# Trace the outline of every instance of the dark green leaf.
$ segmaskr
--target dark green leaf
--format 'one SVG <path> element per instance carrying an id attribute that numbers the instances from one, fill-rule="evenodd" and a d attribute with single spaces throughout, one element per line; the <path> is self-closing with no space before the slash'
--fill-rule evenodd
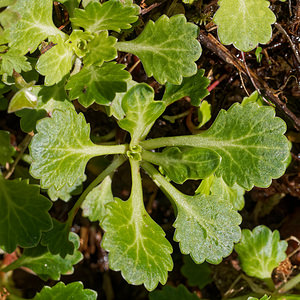
<path id="1" fill-rule="evenodd" d="M 182 268 L 181 267 L 181 272 L 188 280 L 189 287 L 190 286 L 198 286 L 200 290 L 201 289 L 205 287 L 205 286 L 213 281 L 212 276 L 212 271 L 207 263 L 197 264 L 188 256 L 184 256 L 184 264 Z"/>
<path id="2" fill-rule="evenodd" d="M 72 255 L 74 251 L 74 244 L 69 240 L 70 228 L 69 224 L 60 222 L 55 219 L 52 219 L 53 224 L 53 228 L 49 231 L 44 233 L 42 237 L 41 243 L 43 246 L 47 246 L 48 249 L 50 253 L 55 255 L 58 254 L 62 257 L 65 258 L 67 254 L 68 254 Z"/>
<path id="3" fill-rule="evenodd" d="M 173 181 L 181 184 L 189 179 L 202 179 L 207 177 L 213 173 L 217 168 L 220 164 L 221 158 L 217 153 L 211 150 L 203 148 L 185 147 L 186 148 L 171 147 L 169 148 L 165 148 L 163 152 L 160 153 L 156 152 L 144 151 L 142 154 L 143 159 L 159 166 L 162 167 L 167 176 Z"/>
<path id="4" fill-rule="evenodd" d="M 184 78 L 180 85 L 175 85 L 170 83 L 166 83 L 166 88 L 163 97 L 162 101 L 165 101 L 166 106 L 171 104 L 176 101 L 186 96 L 190 97 L 191 101 L 191 104 L 195 106 L 200 106 L 201 100 L 205 98 L 209 93 L 207 88 L 210 82 L 208 78 L 204 77 L 204 69 L 198 69 L 197 74 L 191 77 Z"/>
<path id="5" fill-rule="evenodd" d="M 20 179 L 12 180 L 6 180 L 0 175 L 0 208 L 0 245 L 4 246 L 6 252 L 13 252 L 18 245 L 24 248 L 36 246 L 41 238 L 42 231 L 49 231 L 52 227 L 51 216 L 47 213 L 51 206 L 51 202 L 39 193 L 39 187 L 36 185 L 30 185 L 27 180 L 21 181 Z"/>
<path id="6" fill-rule="evenodd" d="M 80 244 L 78 236 L 74 233 L 70 233 L 69 237 L 70 241 L 74 244 L 75 249 L 76 249 L 72 255 L 67 255 L 64 259 L 59 255 L 54 255 L 50 253 L 46 247 L 40 245 L 36 246 L 38 247 L 25 249 L 21 257 L 16 261 L 9 265 L 10 269 L 15 268 L 26 267 L 30 269 L 36 273 L 40 278 L 46 281 L 47 279 L 59 280 L 61 275 L 72 274 L 74 270 L 73 265 L 77 264 L 82 258 L 81 252 L 77 250 Z"/>
<path id="7" fill-rule="evenodd" d="M 13 146 L 11 146 L 10 141 L 10 134 L 9 132 L 0 130 L 0 165 L 4 165 L 8 162 L 9 163 L 13 162 L 12 155 L 14 154 L 15 150 Z"/>
<path id="8" fill-rule="evenodd" d="M 130 77 L 130 73 L 124 70 L 125 66 L 121 64 L 117 64 L 110 62 L 112 63 L 104 63 L 101 67 L 93 66 L 85 67 L 78 73 L 70 78 L 70 79 L 65 88 L 70 91 L 69 95 L 71 100 L 78 98 L 78 100 L 83 106 L 87 107 L 95 102 L 99 104 L 105 105 L 109 105 L 114 98 L 117 92 L 125 92 L 127 86 L 126 82 Z"/>
<path id="9" fill-rule="evenodd" d="M 151 300 L 199 300 L 199 299 L 196 295 L 189 292 L 185 286 L 181 285 L 180 284 L 177 288 L 166 285 L 168 286 L 163 287 L 163 289 L 159 291 L 159 290 L 150 293 L 149 298 Z"/>

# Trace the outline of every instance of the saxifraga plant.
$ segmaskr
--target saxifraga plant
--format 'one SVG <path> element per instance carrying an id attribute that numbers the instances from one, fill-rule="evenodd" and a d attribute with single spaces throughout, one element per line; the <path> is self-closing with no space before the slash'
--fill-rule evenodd
<path id="1" fill-rule="evenodd" d="M 73 266 L 81 260 L 78 235 L 69 231 L 80 206 L 84 215 L 92 221 L 97 221 L 105 232 L 101 245 L 109 254 L 109 265 L 112 270 L 119 271 L 128 283 L 136 285 L 143 284 L 150 291 L 167 282 L 168 272 L 173 269 L 172 247 L 161 227 L 154 222 L 144 207 L 141 168 L 145 171 L 170 200 L 176 213 L 174 240 L 178 242 L 182 253 L 190 255 L 194 262 L 218 264 L 233 251 L 234 244 L 241 240 L 241 217 L 238 212 L 244 206 L 243 193 L 254 186 L 269 187 L 272 179 L 280 177 L 285 171 L 289 158 L 289 143 L 284 135 L 286 128 L 285 122 L 276 116 L 273 107 L 257 104 L 258 93 L 221 111 L 209 129 L 194 135 L 146 139 L 153 125 L 169 105 L 186 96 L 190 97 L 192 106 L 209 109 L 207 102 L 202 107 L 201 102 L 209 93 L 207 89 L 209 81 L 195 63 L 201 55 L 201 47 L 197 39 L 198 27 L 186 21 L 185 15 L 161 16 L 155 22 L 149 21 L 138 37 L 129 41 L 122 39 L 122 33 L 138 21 L 139 7 L 130 1 L 109 0 L 101 4 L 97 1 L 64 0 L 60 2 L 68 12 L 72 27 L 69 35 L 55 27 L 52 18 L 52 0 L 4 0 L 2 4 L 0 42 L 1 71 L 2 77 L 1 94 L 14 93 L 7 107 L 9 113 L 15 112 L 21 119 L 21 129 L 28 133 L 21 151 L 11 166 L 0 175 L 0 245 L 5 252 L 12 253 L 18 246 L 24 249 L 21 256 L 10 265 L 1 267 L 4 273 L 20 267 L 27 267 L 43 279 L 60 280 L 60 275 L 72 272 Z M 267 43 L 271 36 L 271 25 L 276 19 L 265 0 L 219 0 L 220 7 L 214 18 L 221 42 L 233 45 L 243 51 L 250 51 L 260 43 Z M 102 106 L 110 117 L 115 118 L 120 128 L 130 133 L 130 140 L 127 144 L 107 143 L 93 143 L 90 138 L 90 129 L 82 113 L 77 113 L 71 101 L 76 99 L 86 108 L 95 103 Z M 86 179 L 85 168 L 91 157 L 111 156 L 110 163 L 82 193 L 69 213 L 65 223 L 50 217 L 51 200 L 40 194 L 40 189 L 47 190 L 49 198 L 54 201 L 60 198 L 67 201 L 79 190 Z M 132 53 L 139 58 L 148 77 L 153 76 L 158 83 L 166 86 L 161 100 L 154 100 L 154 89 L 147 84 L 134 82 L 123 64 L 116 63 L 117 51 Z M 65 286 L 61 281 L 52 288 L 46 287 L 33 299 L 56 299 L 73 295 L 77 299 L 96 299 L 96 292 L 84 288 L 79 281 Z M 130 197 L 125 201 L 113 197 L 111 186 L 114 173 L 126 160 L 130 163 L 132 183 Z M 30 165 L 30 174 L 41 183 L 31 185 L 27 179 L 9 179 L 18 161 L 22 156 L 30 141 L 30 158 L 24 156 Z M 0 162 L 2 166 L 12 163 L 15 151 L 9 140 L 9 132 L 0 131 Z M 202 181 L 194 196 L 184 195 L 172 183 L 182 184 L 189 179 Z M 252 14 L 253 5 L 264 16 L 259 19 Z M 251 34 L 242 34 L 256 19 Z M 0 106 L 5 108 L 6 98 L 2 96 Z M 238 23 L 240 32 L 230 30 Z M 228 15 L 233 16 L 234 22 L 228 23 Z M 202 126 L 210 118 L 206 113 Z M 246 11 L 248 18 L 241 17 Z M 242 253 L 242 245 L 237 250 Z"/>

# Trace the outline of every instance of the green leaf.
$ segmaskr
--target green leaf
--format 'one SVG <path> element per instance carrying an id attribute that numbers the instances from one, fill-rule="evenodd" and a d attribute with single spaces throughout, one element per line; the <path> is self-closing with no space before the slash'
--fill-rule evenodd
<path id="1" fill-rule="evenodd" d="M 117 49 L 114 47 L 117 41 L 116 37 L 108 36 L 108 31 L 103 31 L 96 35 L 95 37 L 92 41 L 88 43 L 87 48 L 87 53 L 84 58 L 83 61 L 85 66 L 95 65 L 96 66 L 100 66 L 102 65 L 104 61 L 109 61 L 115 59 L 117 56 Z"/>
<path id="2" fill-rule="evenodd" d="M 22 71 L 26 72 L 31 70 L 32 68 L 30 63 L 28 62 L 26 57 L 22 55 L 20 50 L 15 49 L 11 49 L 6 52 L 7 53 L 1 54 L 0 53 L 0 58 L 2 62 L 1 67 L 1 74 L 6 73 L 10 76 L 12 76 L 14 70 L 19 73 Z"/>
<path id="3" fill-rule="evenodd" d="M 132 53 L 139 57 L 148 76 L 153 76 L 161 85 L 167 82 L 174 84 L 181 84 L 183 77 L 188 77 L 194 75 L 197 71 L 197 67 L 194 62 L 200 57 L 202 49 L 199 43 L 196 39 L 198 30 L 197 25 L 186 22 L 185 15 L 176 15 L 170 18 L 163 14 L 155 23 L 150 20 L 141 34 L 134 40 L 127 42 L 117 42 L 117 50 Z"/>
<path id="4" fill-rule="evenodd" d="M 213 150 L 219 154 L 222 158 L 220 165 L 216 172 L 216 177 L 222 177 L 226 184 L 231 186 L 235 183 L 249 191 L 254 185 L 260 187 L 267 187 L 271 184 L 271 180 L 282 176 L 286 167 L 286 162 L 289 156 L 289 144 L 284 134 L 286 130 L 286 125 L 282 119 L 275 117 L 275 110 L 271 107 L 262 107 L 255 103 L 248 103 L 244 106 L 237 103 L 230 107 L 228 111 L 221 110 L 214 123 L 208 130 L 203 133 L 191 136 L 174 137 L 154 139 L 140 143 L 144 149 L 150 149 L 168 146 L 188 146 L 204 148 Z"/>
<path id="5" fill-rule="evenodd" d="M 66 223 L 62 223 L 56 220 L 57 219 L 52 219 L 53 224 L 53 228 L 49 231 L 44 233 L 42 237 L 41 243 L 43 246 L 47 246 L 48 249 L 50 253 L 55 255 L 58 254 L 63 258 L 65 258 L 67 254 L 68 254 L 72 255 L 74 251 L 74 246 L 73 242 L 71 242 L 69 238 L 70 232 L 70 225 Z"/>
<path id="6" fill-rule="evenodd" d="M 272 273 L 273 269 L 277 267 L 281 261 L 283 261 L 286 257 L 285 251 L 288 245 L 286 241 L 280 241 L 280 236 L 278 231 L 276 229 L 273 233 L 268 227 L 262 225 L 254 228 L 252 232 L 247 229 L 242 229 L 242 237 L 240 242 L 235 246 L 235 250 L 238 254 L 241 262 L 241 266 L 243 270 L 247 275 L 262 279 L 271 278 Z"/>
<path id="7" fill-rule="evenodd" d="M 40 74 L 45 76 L 45 81 L 44 83 L 46 86 L 50 86 L 61 81 L 64 76 L 68 74 L 72 67 L 73 56 L 73 52 L 66 46 L 61 36 L 56 36 L 49 39 L 50 41 L 54 42 L 55 45 L 50 49 L 40 56 L 38 60 L 36 65 L 36 69 Z"/>
<path id="8" fill-rule="evenodd" d="M 165 93 L 164 93 L 162 101 L 164 101 L 167 106 L 182 98 L 186 96 L 190 97 L 191 101 L 191 104 L 195 106 L 200 106 L 201 100 L 205 98 L 209 93 L 207 88 L 210 82 L 208 78 L 204 77 L 205 69 L 198 69 L 197 74 L 191 77 L 184 78 L 180 85 L 175 85 L 170 83 L 166 83 Z"/>
<path id="9" fill-rule="evenodd" d="M 70 17 L 73 17 L 74 13 L 74 10 L 79 7 L 79 5 L 81 1 L 79 0 L 60 0 L 59 2 L 63 4 L 67 9 L 68 13 Z"/>
<path id="10" fill-rule="evenodd" d="M 199 265 L 194 263 L 192 259 L 188 256 L 184 256 L 184 264 L 181 269 L 181 273 L 188 279 L 188 282 L 189 286 L 198 286 L 200 290 L 201 289 L 205 287 L 205 286 L 213 281 L 212 276 L 212 272 L 208 264 L 207 263 L 203 263 Z"/>
<path id="11" fill-rule="evenodd" d="M 166 148 L 160 153 L 156 152 L 144 151 L 142 154 L 143 159 L 152 163 L 158 165 L 163 168 L 164 171 L 169 178 L 176 183 L 182 184 L 184 182 L 189 179 L 194 179 L 194 180 L 206 178 L 214 172 L 220 164 L 221 158 L 217 153 L 208 149 L 202 148 L 187 147 L 183 148 L 173 147 Z"/>
<path id="12" fill-rule="evenodd" d="M 264 44 L 268 43 L 272 35 L 272 31 L 271 24 L 275 23 L 276 18 L 272 11 L 268 7 L 270 6 L 270 2 L 266 0 L 219 0 L 220 7 L 216 13 L 213 19 L 218 26 L 218 35 L 221 42 L 226 45 L 233 44 L 238 49 L 245 52 L 250 51 L 256 47 L 259 43 Z"/>
<path id="13" fill-rule="evenodd" d="M 10 47 L 20 51 L 22 55 L 29 51 L 33 53 L 41 42 L 50 36 L 54 36 L 59 35 L 64 39 L 65 34 L 56 28 L 52 20 L 52 12 L 53 0 L 46 0 L 42 1 L 38 0 L 18 0 L 12 8 L 15 11 L 21 16 L 21 19 L 11 25 L 9 29 L 10 35 Z"/>
<path id="14" fill-rule="evenodd" d="M 4 7 L 14 4 L 16 0 L 2 0 L 0 6 L 0 7 Z"/>
<path id="15" fill-rule="evenodd" d="M 95 102 L 99 104 L 105 105 L 109 105 L 114 98 L 117 92 L 126 92 L 126 81 L 131 77 L 129 72 L 123 70 L 126 65 L 118 64 L 112 62 L 103 64 L 101 67 L 93 66 L 85 67 L 78 73 L 71 77 L 69 81 L 66 86 L 66 90 L 70 90 L 69 95 L 71 100 L 78 98 L 78 100 L 84 107 L 88 107 Z"/>
<path id="16" fill-rule="evenodd" d="M 201 104 L 199 108 L 198 109 L 198 118 L 199 126 L 198 124 L 197 128 L 200 128 L 208 122 L 211 118 L 211 106 L 205 99 Z"/>
<path id="17" fill-rule="evenodd" d="M 52 227 L 51 216 L 47 213 L 51 206 L 51 202 L 39 193 L 39 187 L 36 185 L 30 185 L 27 180 L 20 181 L 20 179 L 12 180 L 6 180 L 0 175 L 0 208 L 0 245 L 4 247 L 6 252 L 12 253 L 18 245 L 24 248 L 36 246 L 41 238 L 42 231 L 49 231 Z"/>
<path id="18" fill-rule="evenodd" d="M 223 199 L 230 202 L 235 210 L 242 210 L 244 206 L 244 196 L 245 190 L 236 184 L 235 184 L 231 187 L 230 187 L 226 184 L 222 178 L 219 178 L 214 176 L 214 177 L 210 190 L 212 195 L 219 195 Z"/>
<path id="19" fill-rule="evenodd" d="M 75 182 L 74 186 L 69 187 L 68 185 L 65 185 L 62 189 L 58 190 L 56 190 L 53 186 L 49 188 L 47 192 L 49 197 L 52 201 L 56 201 L 56 200 L 60 199 L 66 202 L 67 202 L 71 199 L 73 195 L 78 195 L 82 193 L 82 183 L 80 179 L 76 182 Z M 85 180 L 86 179 L 82 180 L 85 181 Z"/>
<path id="20" fill-rule="evenodd" d="M 83 210 L 83 216 L 88 217 L 92 222 L 99 221 L 102 225 L 103 220 L 107 213 L 105 207 L 109 202 L 113 202 L 114 200 L 111 188 L 112 180 L 110 176 L 107 176 L 102 182 L 89 193 L 84 201 L 81 206 Z"/>
<path id="21" fill-rule="evenodd" d="M 122 100 L 126 92 L 123 93 L 116 93 L 116 95 L 112 102 L 110 106 L 106 107 L 107 109 L 107 113 L 109 116 L 113 116 L 118 120 L 124 119 L 125 113 L 122 107 Z M 128 80 L 127 83 L 127 90 L 131 89 L 134 85 L 138 84 L 137 82 L 132 80 Z"/>
<path id="22" fill-rule="evenodd" d="M 88 41 L 89 42 L 93 39 L 93 35 L 87 32 L 84 32 L 81 30 L 74 29 L 76 30 L 73 30 L 69 38 L 66 42 L 73 50 L 78 57 L 82 57 L 87 54 L 88 48 L 87 50 L 88 45 Z"/>
<path id="23" fill-rule="evenodd" d="M 37 86 L 25 86 L 25 87 L 21 89 L 17 92 L 15 94 L 12 98 L 9 104 L 8 111 L 8 113 L 19 111 L 26 108 L 32 109 L 37 107 L 37 99 L 38 99 L 37 95 L 41 87 Z"/>
<path id="24" fill-rule="evenodd" d="M 250 297 L 246 299 L 248 300 L 267 300 L 271 299 L 271 296 L 264 295 L 264 296 L 259 299 L 258 298 Z"/>
<path id="25" fill-rule="evenodd" d="M 255 91 L 248 97 L 244 97 L 242 103 L 243 106 L 250 102 L 255 102 L 261 106 L 266 105 L 267 105 L 264 101 L 262 97 L 258 92 L 259 91 Z"/>
<path id="26" fill-rule="evenodd" d="M 109 202 L 106 206 L 107 215 L 104 220 L 102 225 L 105 232 L 102 243 L 102 247 L 109 252 L 109 262 L 110 268 L 116 271 L 121 270 L 122 275 L 127 282 L 135 285 L 144 284 L 147 290 L 153 290 L 159 282 L 165 284 L 168 276 L 168 272 L 173 268 L 173 264 L 171 256 L 172 248 L 165 236 L 165 234 L 161 227 L 152 220 L 144 208 L 143 195 L 139 170 L 138 162 L 131 160 L 132 174 L 132 190 L 129 199 L 126 201 L 116 198 L 114 202 Z"/>
<path id="27" fill-rule="evenodd" d="M 73 18 L 70 19 L 73 25 L 79 26 L 92 33 L 104 30 L 113 30 L 118 32 L 122 29 L 126 29 L 131 28 L 131 24 L 137 21 L 139 12 L 139 7 L 136 5 L 128 5 L 124 4 L 120 1 L 116 0 L 110 0 L 101 4 L 98 2 L 91 2 L 83 9 L 75 9 Z"/>
<path id="28" fill-rule="evenodd" d="M 66 185 L 70 187 L 74 186 L 75 182 L 81 181 L 85 181 L 85 168 L 88 161 L 91 157 L 109 154 L 125 153 L 125 145 L 103 146 L 93 144 L 90 139 L 90 127 L 86 122 L 82 114 L 77 114 L 74 109 L 69 109 L 64 111 L 56 110 L 53 114 L 52 118 L 46 118 L 39 121 L 36 127 L 38 133 L 33 138 L 30 147 L 31 156 L 33 161 L 30 170 L 31 175 L 36 178 L 41 180 L 41 187 L 47 189 L 53 186 L 58 191 Z"/>
<path id="29" fill-rule="evenodd" d="M 180 249 L 183 254 L 190 254 L 193 260 L 199 264 L 205 260 L 210 263 L 217 264 L 221 262 L 223 257 L 229 256 L 233 249 L 233 244 L 239 241 L 241 235 L 239 225 L 241 222 L 241 216 L 234 210 L 229 202 L 224 200 L 217 196 L 201 195 L 189 196 L 184 194 L 179 191 L 164 178 L 154 167 L 147 163 L 143 163 L 142 166 L 163 191 L 174 203 L 177 209 L 177 214 L 175 222 L 173 225 L 176 228 L 174 236 L 174 240 L 179 242 Z"/>
<path id="30" fill-rule="evenodd" d="M 13 146 L 11 146 L 10 141 L 10 133 L 6 131 L 0 130 L 0 163 L 1 165 L 5 165 L 8 161 L 8 163 L 12 163 L 13 161 L 12 157 L 15 152 L 15 150 Z"/>
<path id="31" fill-rule="evenodd" d="M 165 109 L 164 103 L 160 101 L 154 101 L 154 92 L 151 87 L 144 83 L 139 83 L 141 84 L 137 84 L 127 91 L 122 100 L 122 108 L 125 114 L 125 118 L 119 121 L 119 126 L 125 130 L 130 132 L 132 141 L 130 142 L 133 144 L 137 144 L 139 140 L 144 139 L 148 133 L 156 119 L 162 114 Z"/>
<path id="32" fill-rule="evenodd" d="M 72 255 L 68 255 L 64 258 L 58 255 L 54 255 L 49 252 L 46 247 L 40 245 L 36 246 L 38 247 L 25 249 L 21 257 L 16 261 L 9 265 L 10 270 L 22 267 L 26 267 L 30 269 L 38 275 L 42 279 L 46 281 L 47 279 L 59 280 L 61 275 L 72 274 L 74 270 L 73 265 L 77 264 L 83 257 L 80 251 L 77 250 L 80 244 L 78 236 L 74 233 L 70 233 L 69 237 L 70 241 L 74 244 L 75 249 L 76 249 Z"/>
<path id="33" fill-rule="evenodd" d="M 189 292 L 185 286 L 181 284 L 177 288 L 169 286 L 168 285 L 164 286 L 162 290 L 157 290 L 150 293 L 149 298 L 151 300 L 199 300 L 199 299 L 196 294 L 191 294 L 193 293 Z"/>
<path id="34" fill-rule="evenodd" d="M 92 300 L 96 300 L 97 298 L 97 294 L 95 291 L 88 289 L 83 289 L 83 286 L 81 282 L 73 282 L 67 285 L 66 286 L 63 282 L 59 282 L 54 286 L 52 287 L 44 286 L 41 292 L 37 293 L 33 300 L 58 300 L 69 299 Z"/>

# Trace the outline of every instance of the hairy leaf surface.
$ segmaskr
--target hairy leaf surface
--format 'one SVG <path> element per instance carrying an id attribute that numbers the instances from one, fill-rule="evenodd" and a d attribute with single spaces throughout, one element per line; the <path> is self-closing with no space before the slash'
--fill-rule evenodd
<path id="1" fill-rule="evenodd" d="M 31 70 L 32 69 L 31 65 L 27 60 L 26 56 L 22 55 L 20 50 L 11 49 L 6 52 L 7 53 L 1 54 L 0 52 L 1 64 L 1 69 L 0 74 L 7 73 L 7 75 L 12 76 L 14 70 L 19 73 L 22 71 L 26 72 Z"/>
<path id="2" fill-rule="evenodd" d="M 276 18 L 272 11 L 268 8 L 270 6 L 270 2 L 266 0 L 219 0 L 220 7 L 216 13 L 213 20 L 218 26 L 218 35 L 221 42 L 226 45 L 233 44 L 238 49 L 245 52 L 250 51 L 256 47 L 258 43 L 265 44 L 271 39 L 272 33 L 271 25 L 276 21 Z"/>
<path id="3" fill-rule="evenodd" d="M 72 67 L 73 53 L 65 44 L 63 40 L 60 36 L 49 39 L 56 44 L 53 47 L 40 56 L 37 62 L 36 67 L 37 71 L 42 75 L 45 76 L 45 83 L 44 81 L 45 86 L 50 86 L 61 81 L 65 75 L 69 74 Z"/>
<path id="4" fill-rule="evenodd" d="M 180 85 L 175 85 L 170 83 L 166 83 L 166 88 L 163 97 L 162 101 L 165 101 L 166 106 L 171 104 L 180 99 L 186 96 L 190 97 L 191 101 L 191 104 L 195 106 L 200 106 L 201 100 L 205 98 L 209 93 L 207 88 L 210 82 L 208 78 L 204 77 L 205 69 L 198 69 L 197 74 L 190 77 L 184 78 Z"/>
<path id="5" fill-rule="evenodd" d="M 163 152 L 160 153 L 156 152 L 144 151 L 142 154 L 143 159 L 159 166 L 162 167 L 167 176 L 173 181 L 180 184 L 184 182 L 189 179 L 202 179 L 207 177 L 213 173 L 217 168 L 220 164 L 221 158 L 217 153 L 211 150 L 203 148 L 187 147 L 183 148 L 173 147 L 165 148 Z"/>
<path id="6" fill-rule="evenodd" d="M 10 143 L 10 133 L 6 131 L 0 130 L 0 165 L 5 165 L 7 162 L 10 163 L 13 161 L 12 156 L 14 154 L 15 150 L 11 144 Z"/>
<path id="7" fill-rule="evenodd" d="M 36 246 L 38 247 L 25 249 L 21 257 L 10 265 L 9 266 L 14 268 L 26 267 L 30 269 L 36 273 L 40 278 L 46 281 L 47 279 L 59 280 L 61 275 L 72 274 L 74 270 L 73 265 L 77 264 L 83 257 L 80 251 L 77 250 L 80 244 L 78 236 L 74 233 L 70 233 L 69 239 L 71 240 L 74 245 L 75 249 L 73 255 L 68 255 L 64 258 L 58 255 L 54 255 L 50 253 L 46 247 L 40 245 Z"/>
<path id="8" fill-rule="evenodd" d="M 273 269 L 277 267 L 281 261 L 283 261 L 286 257 L 285 251 L 287 247 L 287 242 L 283 240 L 280 242 L 280 236 L 278 231 L 276 229 L 273 233 L 268 227 L 261 225 L 254 228 L 252 232 L 247 229 L 242 229 L 242 237 L 240 243 L 235 246 L 235 249 L 239 256 L 241 264 L 243 270 L 247 275 L 262 279 L 271 278 L 272 273 Z"/>
<path id="9" fill-rule="evenodd" d="M 195 62 L 201 55 L 201 47 L 197 39 L 197 26 L 191 23 L 186 22 L 185 15 L 176 15 L 170 18 L 163 14 L 155 23 L 150 20 L 141 34 L 134 40 L 127 42 L 118 42 L 117 45 L 118 50 L 135 54 L 139 57 L 148 76 L 153 76 L 161 85 L 167 82 L 174 84 L 181 84 L 183 77 L 188 77 L 193 75 L 198 71 Z"/>
<path id="10" fill-rule="evenodd" d="M 141 180 L 139 173 L 138 163 L 131 161 L 132 169 L 132 189 L 130 197 L 126 202 L 116 198 L 114 202 L 110 202 L 106 205 L 107 215 L 103 222 L 103 228 L 105 232 L 102 244 L 103 248 L 109 252 L 109 262 L 110 268 L 116 271 L 120 270 L 125 280 L 131 284 L 139 285 L 143 283 L 148 290 L 153 290 L 160 281 L 164 285 L 167 279 L 168 273 L 173 267 L 172 257 L 171 259 L 172 247 L 168 241 L 162 228 L 153 221 L 144 208 Z"/>
<path id="11" fill-rule="evenodd" d="M 87 53 L 84 58 L 83 61 L 85 66 L 96 65 L 96 66 L 100 66 L 102 65 L 104 61 L 109 61 L 115 59 L 117 56 L 117 49 L 114 47 L 117 41 L 116 37 L 108 36 L 108 31 L 103 31 L 96 35 L 95 37 L 92 41 L 88 43 L 87 48 Z"/>
<path id="12" fill-rule="evenodd" d="M 112 180 L 110 176 L 107 176 L 102 182 L 89 193 L 84 201 L 81 206 L 83 210 L 83 216 L 88 217 L 92 222 L 97 221 L 99 221 L 101 225 L 103 220 L 106 215 L 106 209 L 105 207 L 107 203 L 111 202 L 115 201 L 114 200 L 111 188 Z"/>
<path id="13" fill-rule="evenodd" d="M 65 111 L 55 110 L 52 118 L 46 118 L 39 121 L 36 127 L 38 132 L 33 138 L 30 147 L 31 156 L 33 161 L 30 170 L 32 176 L 41 180 L 41 188 L 49 188 L 53 185 L 56 190 L 59 190 L 66 185 L 70 187 L 74 186 L 75 182 L 81 181 L 85 180 L 85 168 L 89 159 L 95 156 L 109 154 L 121 153 L 125 149 L 123 145 L 109 146 L 98 146 L 92 143 L 90 139 L 90 127 L 86 122 L 82 114 L 77 114 L 73 108 Z"/>
<path id="14" fill-rule="evenodd" d="M 122 108 L 125 114 L 125 118 L 119 121 L 119 126 L 124 129 L 130 132 L 132 140 L 131 143 L 134 144 L 146 137 L 154 122 L 163 112 L 166 106 L 160 101 L 154 101 L 154 92 L 151 87 L 144 83 L 140 83 L 132 87 L 124 96 L 122 100 Z"/>
<path id="15" fill-rule="evenodd" d="M 47 213 L 51 206 L 51 202 L 39 193 L 39 187 L 36 185 L 30 185 L 27 180 L 20 181 L 20 179 L 12 180 L 6 180 L 0 175 L 0 208 L 0 245 L 4 247 L 6 252 L 12 253 L 18 245 L 24 248 L 36 246 L 40 240 L 42 232 L 50 230 L 52 227 L 51 216 Z"/>
<path id="16" fill-rule="evenodd" d="M 91 2 L 83 9 L 75 9 L 74 16 L 71 20 L 72 24 L 78 26 L 82 27 L 86 30 L 92 33 L 104 30 L 113 30 L 118 32 L 122 29 L 127 29 L 131 27 L 130 23 L 131 24 L 138 20 L 139 8 L 137 5 L 128 5 L 120 1 L 116 0 L 110 0 L 101 4 L 98 2 Z"/>
<path id="17" fill-rule="evenodd" d="M 126 82 L 130 77 L 130 73 L 124 70 L 125 66 L 121 64 L 117 64 L 110 62 L 112 63 L 104 63 L 101 67 L 93 66 L 85 67 L 78 73 L 70 78 L 70 79 L 65 88 L 71 91 L 69 95 L 71 100 L 78 98 L 78 101 L 85 107 L 87 107 L 95 102 L 99 104 L 105 105 L 109 105 L 114 98 L 117 92 L 125 92 L 127 86 Z"/>
<path id="18" fill-rule="evenodd" d="M 284 134 L 286 130 L 286 125 L 282 119 L 275 117 L 275 110 L 271 107 L 262 107 L 255 103 L 250 102 L 244 105 L 236 104 L 232 105 L 228 111 L 221 110 L 212 126 L 205 132 L 197 135 L 154 139 L 140 143 L 144 148 L 150 149 L 168 146 L 190 146 L 211 149 L 218 153 L 222 158 L 220 165 L 216 172 L 217 177 L 222 177 L 226 184 L 231 186 L 235 183 L 248 190 L 254 186 L 263 187 L 268 187 L 271 183 L 272 179 L 280 177 L 284 173 L 286 166 L 286 161 L 289 156 L 289 144 Z"/>
<path id="19" fill-rule="evenodd" d="M 69 299 L 92 300 L 96 300 L 97 298 L 97 294 L 95 291 L 88 289 L 84 289 L 82 283 L 80 282 L 73 282 L 67 285 L 66 286 L 63 282 L 59 282 L 54 286 L 50 288 L 50 287 L 46 286 L 40 291 L 42 292 L 37 293 L 33 300 L 58 300 Z"/>
<path id="20" fill-rule="evenodd" d="M 177 214 L 175 222 L 173 225 L 176 229 L 173 239 L 179 243 L 182 254 L 190 254 L 194 261 L 199 264 L 205 260 L 211 263 L 217 264 L 221 262 L 222 258 L 227 256 L 233 251 L 233 244 L 239 241 L 241 235 L 239 225 L 241 222 L 241 217 L 232 207 L 230 203 L 221 199 L 217 196 L 201 195 L 189 196 L 184 194 L 179 191 L 164 178 L 154 167 L 147 163 L 143 163 L 142 165 L 152 178 L 174 203 L 177 209 Z"/>
<path id="21" fill-rule="evenodd" d="M 191 294 L 193 293 L 189 292 L 185 286 L 181 284 L 177 287 L 167 286 L 169 285 L 164 286 L 162 290 L 160 290 L 154 291 L 150 293 L 149 298 L 151 300 L 184 300 L 199 300 L 199 299 L 196 294 Z"/>
<path id="22" fill-rule="evenodd" d="M 52 18 L 52 10 L 53 0 L 18 0 L 15 5 L 12 6 L 12 9 L 18 13 L 21 17 L 21 19 L 11 25 L 9 29 L 10 35 L 10 46 L 24 54 L 30 51 L 31 53 L 35 51 L 39 44 L 49 36 L 54 36 L 59 35 L 63 37 L 66 35 L 63 32 L 57 29 L 53 23 Z"/>

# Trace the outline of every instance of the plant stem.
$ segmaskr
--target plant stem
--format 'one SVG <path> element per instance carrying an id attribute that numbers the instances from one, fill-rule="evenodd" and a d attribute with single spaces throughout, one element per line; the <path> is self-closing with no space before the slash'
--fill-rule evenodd
<path id="1" fill-rule="evenodd" d="M 116 156 L 112 162 L 104 171 L 100 173 L 97 177 L 85 190 L 81 195 L 71 210 L 69 211 L 68 216 L 67 224 L 72 225 L 73 221 L 74 218 L 83 201 L 84 201 L 89 192 L 95 187 L 102 181 L 104 180 L 104 178 L 112 173 L 121 165 L 125 162 L 126 158 L 123 156 Z"/>
<path id="2" fill-rule="evenodd" d="M 122 145 L 94 145 L 91 147 L 89 147 L 83 148 L 83 151 L 88 154 L 90 154 L 94 156 L 108 155 L 115 154 L 125 154 L 128 149 L 128 145 L 124 144 L 120 144 Z"/>
<path id="3" fill-rule="evenodd" d="M 300 273 L 291 279 L 281 287 L 280 286 L 279 293 L 284 293 L 290 290 L 300 283 Z"/>

